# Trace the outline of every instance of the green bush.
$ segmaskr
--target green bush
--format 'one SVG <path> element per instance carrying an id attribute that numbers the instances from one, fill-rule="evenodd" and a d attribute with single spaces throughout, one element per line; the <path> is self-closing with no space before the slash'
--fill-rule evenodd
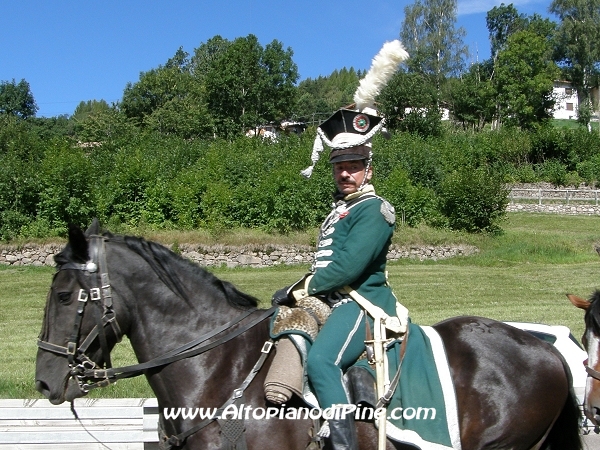
<path id="1" fill-rule="evenodd" d="M 300 171 L 309 165 L 315 131 L 310 130 L 300 136 L 281 137 L 277 142 L 241 137 L 233 141 L 189 139 L 136 129 L 115 111 L 106 121 L 86 122 L 88 128 L 94 125 L 94 137 L 102 140 L 82 147 L 65 137 L 43 140 L 30 123 L 0 116 L 0 239 L 7 240 L 17 237 L 63 235 L 69 223 L 86 225 L 94 215 L 110 228 L 122 231 L 143 227 L 187 230 L 202 227 L 217 231 L 237 227 L 261 228 L 268 231 L 288 232 L 318 226 L 330 209 L 334 187 L 326 148 L 309 181 L 300 176 Z M 389 200 L 397 209 L 398 220 L 412 226 L 422 223 L 472 231 L 493 231 L 498 230 L 506 202 L 503 183 L 547 181 L 557 185 L 597 182 L 600 178 L 600 136 L 581 129 L 568 130 L 548 127 L 529 132 L 512 129 L 479 132 L 448 132 L 442 137 L 396 131 L 388 141 L 378 134 L 373 141 L 375 184 L 378 193 Z"/>
<path id="2" fill-rule="evenodd" d="M 506 217 L 506 208 L 508 201 L 508 193 L 501 179 L 488 172 L 485 168 L 477 168 L 465 167 L 447 175 L 441 184 L 438 194 L 440 210 L 447 218 L 449 227 L 456 230 L 463 230 L 469 232 L 497 232 L 500 228 L 500 222 Z"/>
<path id="3" fill-rule="evenodd" d="M 184 169 L 173 179 L 168 188 L 172 198 L 171 208 L 172 214 L 171 220 L 179 229 L 189 230 L 200 226 L 203 215 L 201 206 L 204 194 L 207 189 L 207 182 L 202 171 L 198 166 Z"/>
<path id="4" fill-rule="evenodd" d="M 554 184 L 556 186 L 564 186 L 568 184 L 568 175 L 567 168 L 559 160 L 555 159 L 550 159 L 536 166 L 536 170 L 538 171 L 540 179 L 547 182 Z"/>
<path id="5" fill-rule="evenodd" d="M 37 219 L 46 226 L 56 235 L 66 235 L 69 224 L 84 226 L 90 223 L 96 212 L 92 186 L 93 174 L 90 162 L 81 148 L 72 146 L 67 142 L 63 141 L 54 145 L 47 150 L 41 165 L 40 177 L 41 185 L 39 200 L 37 207 Z"/>
<path id="6" fill-rule="evenodd" d="M 594 156 L 588 160 L 581 162 L 576 165 L 576 170 L 583 180 L 589 185 L 597 185 L 600 180 L 600 154 Z"/>
<path id="7" fill-rule="evenodd" d="M 21 236 L 23 230 L 32 220 L 32 218 L 18 211 L 9 209 L 7 210 L 0 211 L 0 239 L 7 241 L 15 238 Z"/>
<path id="8" fill-rule="evenodd" d="M 171 183 L 160 176 L 152 182 L 147 184 L 143 194 L 140 220 L 144 223 L 156 228 L 171 228 L 173 225 L 173 220 L 174 216 L 172 207 L 173 203 L 173 198 L 171 188 Z"/>
<path id="9" fill-rule="evenodd" d="M 20 235 L 23 226 L 35 219 L 40 191 L 40 165 L 45 151 L 44 144 L 31 129 L 29 122 L 17 118 L 8 114 L 0 114 L 0 239 L 7 240 Z"/>
<path id="10" fill-rule="evenodd" d="M 596 158 L 600 155 L 600 136 L 596 133 L 589 133 L 585 127 L 581 127 L 574 129 L 564 129 L 561 138 L 561 145 L 568 158 L 564 161 L 567 165 L 569 171 L 574 171 L 579 163 Z"/>
<path id="11" fill-rule="evenodd" d="M 383 180 L 375 180 L 376 188 L 377 193 L 388 200 L 396 209 L 397 219 L 399 222 L 414 227 L 422 223 L 431 223 L 436 215 L 435 193 L 430 189 L 425 187 L 412 185 L 408 173 L 402 167 L 398 167 L 387 177 Z"/>
<path id="12" fill-rule="evenodd" d="M 531 133 L 531 149 L 529 159 L 532 164 L 540 164 L 549 159 L 555 159 L 559 161 L 564 161 L 568 157 L 560 143 L 561 130 L 554 127 L 542 127 Z"/>
<path id="13" fill-rule="evenodd" d="M 551 127 L 544 127 L 531 134 L 532 145 L 531 156 L 531 162 L 535 164 L 540 164 L 550 160 L 555 160 L 564 165 L 568 171 L 576 170 L 577 164 L 591 159 L 600 154 L 600 137 L 595 133 L 589 133 L 584 127 L 579 127 L 574 129 Z"/>
<path id="14" fill-rule="evenodd" d="M 534 183 L 539 181 L 539 177 L 537 173 L 532 165 L 518 165 L 520 166 L 513 167 L 509 174 L 511 182 L 530 183 Z"/>
<path id="15" fill-rule="evenodd" d="M 36 215 L 36 207 L 39 197 L 40 188 L 39 169 L 39 162 L 34 160 L 25 159 L 11 152 L 0 156 L 0 212 L 6 212 L 10 211 L 16 214 L 10 214 L 11 217 L 26 217 L 32 220 Z M 14 232 L 14 227 L 10 227 Z"/>
<path id="16" fill-rule="evenodd" d="M 411 184 L 432 187 L 437 185 L 441 179 L 443 170 L 442 153 L 438 145 L 439 140 L 433 139 L 424 139 L 418 136 L 407 133 L 396 133 L 391 140 L 377 139 L 373 144 L 375 179 L 386 179 L 396 170 L 400 168 L 406 172 Z"/>
<path id="17" fill-rule="evenodd" d="M 205 162 L 207 187 L 202 196 L 201 209 L 205 226 L 213 227 L 222 225 L 251 227 L 284 232 L 316 226 L 323 217 L 328 203 L 329 193 L 333 191 L 333 185 L 330 179 L 330 168 L 326 161 L 319 161 L 312 178 L 306 181 L 300 174 L 300 170 L 308 165 L 310 153 L 306 138 L 302 139 L 291 137 L 274 144 L 256 139 L 242 139 L 229 146 L 217 146 L 209 151 Z"/>

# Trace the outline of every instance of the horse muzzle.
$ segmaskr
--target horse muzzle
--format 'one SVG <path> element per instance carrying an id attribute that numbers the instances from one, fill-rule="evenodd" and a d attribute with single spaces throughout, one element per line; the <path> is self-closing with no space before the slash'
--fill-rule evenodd
<path id="1" fill-rule="evenodd" d="M 48 383 L 40 379 L 36 379 L 35 384 L 36 390 L 46 397 L 53 405 L 58 405 L 66 401 L 70 402 L 77 398 L 85 396 L 88 392 L 81 390 L 76 380 L 71 377 L 70 376 L 61 387 L 56 389 L 52 388 Z"/>
<path id="2" fill-rule="evenodd" d="M 36 390 L 46 397 L 52 404 L 57 405 L 67 401 L 71 401 L 77 398 L 85 396 L 87 392 L 81 388 L 81 384 L 73 374 L 65 359 L 43 351 L 39 351 L 36 363 L 36 373 L 35 384 Z"/>

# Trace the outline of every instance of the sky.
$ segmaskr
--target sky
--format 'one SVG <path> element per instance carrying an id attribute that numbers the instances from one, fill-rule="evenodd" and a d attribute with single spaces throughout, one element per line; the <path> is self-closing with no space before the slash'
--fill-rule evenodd
<path id="1" fill-rule="evenodd" d="M 263 47 L 274 40 L 280 41 L 284 48 L 291 48 L 301 79 L 326 76 L 343 67 L 366 70 L 384 42 L 399 38 L 405 8 L 415 0 L 350 0 L 307 3 L 282 0 L 113 0 L 96 1 L 52 0 L 3 1 L 0 23 L 0 82 L 27 80 L 38 107 L 37 117 L 52 117 L 65 114 L 71 115 L 81 101 L 104 100 L 110 103 L 119 101 L 128 82 L 136 83 L 141 73 L 165 64 L 180 47 L 190 54 L 203 43 L 217 35 L 230 40 L 255 34 Z M 472 61 L 489 59 L 490 48 L 485 19 L 487 11 L 501 4 L 501 0 L 458 0 L 458 14 L 457 27 L 463 27 L 467 33 L 464 42 L 469 48 Z M 557 20 L 547 12 L 551 0 L 515 0 L 511 2 L 519 12 L 528 15 L 535 13 Z"/>

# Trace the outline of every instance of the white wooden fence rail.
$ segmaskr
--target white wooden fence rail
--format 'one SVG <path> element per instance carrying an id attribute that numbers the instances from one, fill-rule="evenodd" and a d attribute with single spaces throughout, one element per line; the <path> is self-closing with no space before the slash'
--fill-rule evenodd
<path id="1" fill-rule="evenodd" d="M 556 189 L 543 189 L 521 188 L 512 188 L 509 194 L 509 199 L 511 203 L 515 203 L 515 200 L 537 200 L 540 206 L 544 200 L 565 202 L 569 205 L 571 201 L 593 203 L 597 206 L 599 204 L 600 194 L 600 190 Z"/>
<path id="2" fill-rule="evenodd" d="M 39 450 L 43 449 L 114 450 L 158 450 L 158 405 L 156 399 L 76 399 L 75 408 L 80 420 L 75 419 L 70 409 L 70 404 L 53 405 L 45 399 L 31 400 L 17 399 L 13 400 L 0 400 L 0 449 Z"/>

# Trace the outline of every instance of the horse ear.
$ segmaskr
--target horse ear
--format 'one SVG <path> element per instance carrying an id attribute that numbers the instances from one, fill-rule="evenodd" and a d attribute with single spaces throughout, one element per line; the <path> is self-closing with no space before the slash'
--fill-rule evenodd
<path id="1" fill-rule="evenodd" d="M 89 260 L 88 247 L 88 243 L 84 234 L 79 227 L 74 225 L 69 225 L 69 242 L 71 249 L 73 257 L 82 262 L 86 262 Z"/>
<path id="2" fill-rule="evenodd" d="M 94 235 L 99 235 L 100 233 L 100 226 L 98 218 L 94 218 L 90 227 L 86 230 L 85 235 L 87 237 Z"/>
<path id="3" fill-rule="evenodd" d="M 582 309 L 587 310 L 591 303 L 584 299 L 572 294 L 567 294 L 567 296 L 571 303 L 575 306 Z"/>

